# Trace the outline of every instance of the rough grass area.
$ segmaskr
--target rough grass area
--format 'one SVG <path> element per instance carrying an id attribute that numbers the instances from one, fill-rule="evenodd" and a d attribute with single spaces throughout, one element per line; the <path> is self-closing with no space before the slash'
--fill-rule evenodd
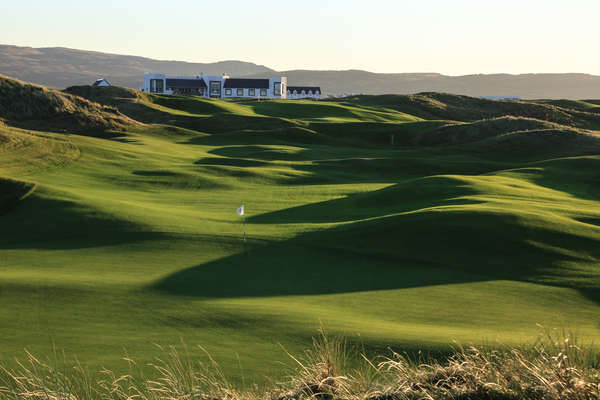
<path id="1" fill-rule="evenodd" d="M 67 94 L 54 90 L 8 78 L 0 75 L 0 118 L 7 124 L 38 129 L 84 132 L 98 132 L 110 130 L 122 130 L 125 126 L 136 125 L 134 121 L 121 114 L 116 108 L 91 102 L 80 97 Z"/>
<path id="2" fill-rule="evenodd" d="M 338 100 L 343 102 L 366 104 L 404 112 L 427 119 L 446 119 L 466 122 L 508 116 L 531 118 L 586 129 L 600 129 L 600 115 L 591 112 L 587 109 L 583 110 L 579 107 L 573 107 L 572 103 L 550 102 L 500 101 L 441 93 L 422 93 L 413 95 L 358 96 L 353 98 Z M 558 105 L 567 106 L 563 108 Z"/>
<path id="3" fill-rule="evenodd" d="M 32 131 L 4 126 L 0 126 L 0 166 L 0 176 L 11 177 L 24 177 L 32 173 L 63 166 L 76 159 L 80 156 L 80 150 L 63 135 L 43 132 Z"/>
<path id="4" fill-rule="evenodd" d="M 571 336 L 548 335 L 529 348 L 515 348 L 487 349 L 456 346 L 455 353 L 445 360 L 413 359 L 397 353 L 373 358 L 348 345 L 343 339 L 321 336 L 313 340 L 313 347 L 300 355 L 289 355 L 293 365 L 286 379 L 280 382 L 272 381 L 266 388 L 250 385 L 240 389 L 233 386 L 214 359 L 207 353 L 199 359 L 190 356 L 184 347 L 183 353 L 175 347 L 164 349 L 164 354 L 149 365 L 155 377 L 151 379 L 135 378 L 131 372 L 140 368 L 132 358 L 125 357 L 130 370 L 123 373 L 111 370 L 91 371 L 81 364 L 62 370 L 55 367 L 52 362 L 37 358 L 31 354 L 15 368 L 0 367 L 0 393 L 3 399 L 41 398 L 48 399 L 126 400 L 131 399 L 151 400 L 158 399 L 184 400 L 193 399 L 234 400 L 262 399 L 267 400 L 335 399 L 378 400 L 454 400 L 458 399 L 497 400 L 591 400 L 600 398 L 600 379 L 597 350 L 577 343 Z"/>

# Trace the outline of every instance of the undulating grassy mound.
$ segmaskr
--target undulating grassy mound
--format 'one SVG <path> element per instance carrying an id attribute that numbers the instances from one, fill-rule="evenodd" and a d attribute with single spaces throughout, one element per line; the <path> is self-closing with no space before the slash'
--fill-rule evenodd
<path id="1" fill-rule="evenodd" d="M 468 123 L 446 124 L 432 131 L 420 130 L 411 135 L 400 136 L 399 140 L 405 140 L 404 144 L 411 145 L 427 146 L 450 145 L 454 145 L 475 142 L 497 136 L 513 132 L 554 129 L 565 127 L 560 125 L 541 120 L 521 117 L 504 116 L 496 118 L 480 120 Z"/>
<path id="2" fill-rule="evenodd" d="M 522 117 L 507 116 L 464 123 L 448 121 L 424 121 L 400 124 L 390 123 L 359 123 L 345 124 L 342 131 L 335 124 L 321 123 L 311 123 L 309 128 L 341 143 L 374 147 L 411 147 L 415 146 L 434 147 L 460 146 L 460 151 L 472 151 L 478 154 L 486 153 L 491 159 L 502 159 L 518 157 L 533 160 L 551 156 L 567 156 L 591 154 L 597 154 L 600 143 L 600 133 L 545 121 Z"/>
<path id="3" fill-rule="evenodd" d="M 39 86 L 0 76 L 0 118 L 10 125 L 40 129 L 54 130 L 74 132 L 101 132 L 111 130 L 121 130 L 126 127 L 137 123 L 123 115 L 115 108 L 94 103 L 77 96 L 67 94 Z"/>
<path id="4" fill-rule="evenodd" d="M 517 131 L 492 137 L 465 147 L 488 154 L 493 158 L 502 157 L 520 157 L 524 159 L 541 159 L 553 157 L 565 157 L 600 153 L 600 132 L 584 131 L 567 127 L 550 129 Z"/>
<path id="5" fill-rule="evenodd" d="M 80 150 L 63 135 L 31 131 L 10 127 L 0 126 L 0 166 L 0 176 L 13 177 L 19 177 L 57 167 L 64 166 L 80 156 Z"/>
<path id="6" fill-rule="evenodd" d="M 600 116 L 596 114 L 573 109 L 562 108 L 551 104 L 537 104 L 532 102 L 500 101 L 441 93 L 421 93 L 414 95 L 358 96 L 353 98 L 338 100 L 344 102 L 367 104 L 383 107 L 400 111 L 427 119 L 439 119 L 461 121 L 473 121 L 508 116 L 531 118 L 586 129 L 600 129 Z"/>
<path id="7" fill-rule="evenodd" d="M 598 154 L 600 150 L 600 132 L 580 129 L 545 121 L 530 118 L 506 116 L 497 118 L 481 120 L 468 123 L 446 124 L 436 129 L 430 130 L 424 129 L 398 135 L 397 141 L 405 145 L 420 146 L 462 146 L 462 150 L 472 150 L 480 154 L 485 153 L 493 159 L 518 157 L 531 160 L 540 158 L 573 156 L 591 154 Z"/>
<path id="8" fill-rule="evenodd" d="M 543 104 L 552 105 L 566 109 L 578 110 L 582 111 L 591 112 L 600 112 L 600 107 L 598 104 L 594 104 L 593 100 L 588 101 L 580 100 L 548 100 L 542 99 L 540 100 L 529 100 L 530 103 Z"/>

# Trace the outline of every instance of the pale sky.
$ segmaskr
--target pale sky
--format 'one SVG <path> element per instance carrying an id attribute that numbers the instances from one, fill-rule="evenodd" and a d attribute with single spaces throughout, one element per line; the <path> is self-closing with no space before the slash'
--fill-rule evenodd
<path id="1" fill-rule="evenodd" d="M 376 72 L 438 72 L 450 75 L 482 73 L 579 72 L 600 75 L 600 0 L 395 0 L 302 0 L 298 1 L 280 0 L 170 0 L 111 0 L 97 1 L 75 0 L 3 0 L 0 27 L 0 44 L 40 47 L 66 47 L 171 60 L 210 62 L 234 59 L 262 64 L 278 70 L 303 69 L 361 69 Z"/>

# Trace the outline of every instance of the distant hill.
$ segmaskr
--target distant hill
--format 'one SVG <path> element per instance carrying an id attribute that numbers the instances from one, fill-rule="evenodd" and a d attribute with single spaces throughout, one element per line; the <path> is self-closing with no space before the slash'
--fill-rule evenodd
<path id="1" fill-rule="evenodd" d="M 442 92 L 472 96 L 514 96 L 526 99 L 577 99 L 596 98 L 600 97 L 600 76 L 574 73 L 564 74 L 526 74 L 516 75 L 504 74 L 449 76 L 436 73 L 395 73 L 391 74 L 375 73 L 357 70 L 337 71 L 323 71 L 294 70 L 281 72 L 288 77 L 288 82 L 298 83 L 304 85 L 319 85 L 325 93 L 339 94 L 343 93 L 384 94 L 411 94 L 423 92 Z"/>
<path id="2" fill-rule="evenodd" d="M 107 78 L 114 85 L 138 89 L 144 72 L 162 72 L 175 75 L 219 74 L 226 72 L 233 76 L 263 77 L 275 74 L 281 74 L 288 77 L 288 84 L 321 86 L 324 93 L 411 94 L 422 92 L 444 92 L 474 96 L 515 96 L 527 99 L 583 99 L 600 97 L 600 76 L 573 73 L 565 74 L 527 74 L 515 75 L 505 74 L 448 76 L 437 73 L 402 73 L 384 74 L 358 70 L 330 71 L 295 70 L 278 72 L 265 66 L 239 61 L 225 61 L 213 63 L 194 63 L 156 60 L 148 58 L 62 48 L 36 48 L 0 45 L 0 73 L 9 76 L 54 88 L 64 88 L 75 85 L 89 85 L 99 77 Z"/>
<path id="3" fill-rule="evenodd" d="M 238 61 L 225 61 L 213 63 L 192 63 L 177 61 L 166 61 L 134 56 L 120 55 L 89 51 L 77 50 L 59 47 L 51 48 L 41 48 L 21 47 L 9 45 L 0 45 L 0 73 L 9 76 L 54 88 L 63 88 L 75 85 L 89 85 L 99 77 L 105 78 L 112 84 L 132 88 L 140 88 L 144 72 L 162 72 L 175 75 L 197 75 L 201 73 L 219 75 L 225 72 L 232 75 L 241 76 L 252 74 L 274 72 L 269 68 L 251 63 Z"/>

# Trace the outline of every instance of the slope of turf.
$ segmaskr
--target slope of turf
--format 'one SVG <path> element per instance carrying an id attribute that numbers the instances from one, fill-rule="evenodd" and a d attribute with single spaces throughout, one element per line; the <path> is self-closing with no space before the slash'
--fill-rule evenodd
<path id="1" fill-rule="evenodd" d="M 395 350 L 445 352 L 448 342 L 520 344 L 534 339 L 539 325 L 574 329 L 585 340 L 600 334 L 600 189 L 598 132 L 585 128 L 594 118 L 561 108 L 554 114 L 532 113 L 528 107 L 555 107 L 527 104 L 524 111 L 481 111 L 479 99 L 429 94 L 409 106 L 390 96 L 364 97 L 336 102 L 289 101 L 234 102 L 178 96 L 157 96 L 126 90 L 82 87 L 68 90 L 113 107 L 145 124 L 129 124 L 118 138 L 110 139 L 0 127 L 0 187 L 20 201 L 0 218 L 0 273 L 0 357 L 9 359 L 26 348 L 36 354 L 50 354 L 55 346 L 94 366 L 121 367 L 124 351 L 142 363 L 159 354 L 152 344 L 202 344 L 239 383 L 281 377 L 281 361 L 288 359 L 280 344 L 292 352 L 305 348 L 321 324 L 331 333 L 344 333 L 371 352 L 391 345 Z M 474 107 L 470 112 L 424 112 L 420 100 L 453 110 Z M 247 242 L 242 241 L 242 225 L 234 210 L 245 203 Z M 202 350 L 190 348 L 192 357 Z"/>

